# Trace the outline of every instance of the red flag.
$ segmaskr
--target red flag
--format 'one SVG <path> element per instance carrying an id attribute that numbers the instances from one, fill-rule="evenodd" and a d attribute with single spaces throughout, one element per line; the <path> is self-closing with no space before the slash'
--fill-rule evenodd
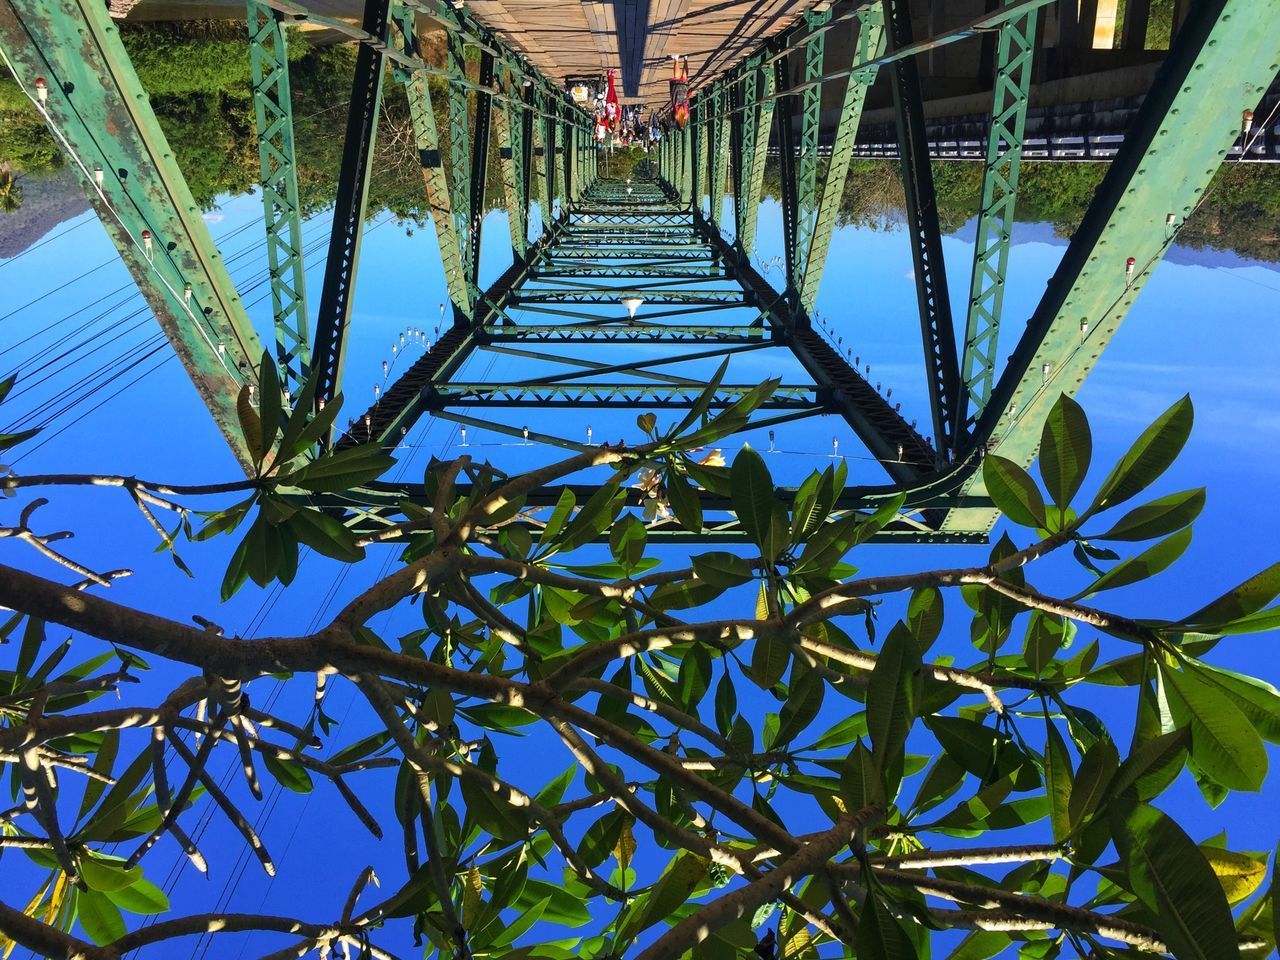
<path id="1" fill-rule="evenodd" d="M 616 130 L 620 116 L 620 108 L 614 82 L 615 70 L 609 70 L 607 77 L 607 92 L 605 100 L 606 116 L 610 130 Z"/>

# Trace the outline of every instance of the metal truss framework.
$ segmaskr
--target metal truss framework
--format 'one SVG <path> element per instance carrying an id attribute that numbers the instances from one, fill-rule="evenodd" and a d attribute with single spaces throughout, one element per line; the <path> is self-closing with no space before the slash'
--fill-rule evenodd
<path id="1" fill-rule="evenodd" d="M 296 395 L 310 376 L 310 342 L 303 259 L 303 248 L 289 77 L 288 42 L 281 14 L 255 0 L 247 0 L 246 8 L 262 194 L 267 238 L 268 269 L 272 300 L 277 360 L 282 386 Z"/>
<path id="2" fill-rule="evenodd" d="M 914 42 L 904 0 L 885 0 L 842 11 L 819 9 L 693 94 L 689 128 L 663 138 L 657 179 L 601 180 L 585 114 L 488 31 L 449 3 L 367 0 L 362 27 L 316 17 L 287 0 L 248 0 L 257 105 L 277 332 L 285 385 L 297 385 L 305 361 L 305 292 L 298 259 L 284 24 L 305 19 L 338 28 L 360 43 L 337 206 L 311 361 L 322 374 L 323 398 L 338 390 L 345 339 L 360 334 L 350 315 L 385 60 L 407 90 L 425 186 L 445 265 L 454 322 L 338 441 L 397 445 L 424 414 L 573 450 L 584 444 L 504 422 L 501 411 L 525 408 L 688 407 L 706 385 L 671 365 L 777 348 L 793 354 L 811 382 L 783 384 L 749 426 L 759 429 L 825 413 L 842 417 L 885 469 L 889 484 L 850 492 L 842 509 L 869 509 L 896 491 L 907 491 L 907 515 L 881 538 L 968 542 L 984 536 L 996 518 L 977 469 L 988 450 L 1029 464 L 1047 407 L 1082 382 L 1239 134 L 1239 119 L 1266 91 L 1280 44 L 1280 0 L 1208 0 L 1195 6 L 1060 266 L 1003 371 L 995 363 L 1038 10 L 1051 0 L 1014 0 L 958 29 Z M 234 397 L 261 350 L 109 21 L 93 0 L 0 0 L 0 44 L 24 88 L 37 76 L 53 78 L 45 114 L 84 177 L 91 197 L 204 397 L 234 446 Z M 811 323 L 864 98 L 883 67 L 894 92 L 934 441 L 922 437 Z M 914 56 L 930 49 L 998 30 L 993 108 L 962 361 L 946 287 Z M 786 258 L 786 285 L 775 290 L 751 261 L 771 135 L 779 155 Z M 511 224 L 512 265 L 486 291 L 478 286 L 480 230 L 490 152 L 497 155 Z M 707 530 L 697 535 L 660 521 L 651 538 L 708 542 L 741 536 L 728 505 L 704 494 Z M 531 373 L 508 381 L 462 380 L 463 363 L 479 351 L 518 358 Z M 392 521 L 406 492 L 377 488 L 349 514 L 350 522 L 372 528 Z M 844 83 L 829 162 L 818 162 L 820 90 L 829 82 Z M 448 30 L 446 64 L 425 64 L 416 39 L 422 16 Z M 849 63 L 830 64 L 825 35 L 844 24 L 857 31 Z M 755 385 L 723 383 L 712 406 L 727 406 Z M 555 493 L 538 490 L 530 500 L 531 524 Z M 436 100 L 450 120 L 445 144 L 435 122 Z M 639 348 L 674 345 L 681 351 L 645 358 Z M 563 352 L 574 345 L 591 345 L 591 359 Z M 466 46 L 479 48 L 478 70 L 468 68 Z M 735 201 L 731 220 L 722 213 L 729 188 Z"/>

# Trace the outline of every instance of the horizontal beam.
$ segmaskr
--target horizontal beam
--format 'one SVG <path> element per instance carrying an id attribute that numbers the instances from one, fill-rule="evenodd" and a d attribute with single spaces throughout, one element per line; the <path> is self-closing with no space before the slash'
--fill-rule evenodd
<path id="1" fill-rule="evenodd" d="M 620 408 L 652 405 L 665 408 L 691 408 L 697 403 L 705 385 L 697 382 L 686 386 L 627 383 L 592 383 L 565 385 L 543 385 L 519 383 L 450 382 L 432 384 L 424 393 L 424 401 L 428 408 L 445 407 L 466 404 L 482 404 L 487 407 L 529 407 Z M 821 405 L 816 387 L 788 385 L 779 387 L 758 409 L 805 409 Z M 727 407 L 755 389 L 759 385 L 720 385 L 709 406 L 714 409 Z"/>
<path id="2" fill-rule="evenodd" d="M 541 325 L 491 325 L 484 328 L 481 338 L 486 342 L 517 342 L 526 341 L 572 343 L 626 342 L 632 343 L 755 343 L 770 335 L 764 328 L 735 325 L 636 324 L 628 325 L 551 324 Z"/>

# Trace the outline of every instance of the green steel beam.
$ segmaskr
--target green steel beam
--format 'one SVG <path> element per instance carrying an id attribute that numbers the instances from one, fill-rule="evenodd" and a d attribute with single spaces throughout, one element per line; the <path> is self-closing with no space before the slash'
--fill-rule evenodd
<path id="1" fill-rule="evenodd" d="M 487 342 L 539 342 L 584 343 L 619 342 L 628 343 L 738 343 L 757 342 L 768 335 L 763 328 L 737 325 L 656 324 L 641 323 L 623 325 L 551 324 L 490 325 L 484 328 L 483 339 Z"/>
<path id="2" fill-rule="evenodd" d="M 463 82 L 466 78 L 465 42 L 461 35 L 451 31 L 446 34 L 446 61 L 449 77 L 446 95 L 450 162 L 446 171 L 454 226 L 462 252 L 461 261 L 468 302 L 474 304 L 478 291 L 475 284 L 476 268 L 472 236 L 477 212 L 472 209 L 472 192 L 471 131 L 468 106 L 469 92 Z M 471 315 L 470 310 L 464 315 L 454 314 L 455 325 L 467 324 Z"/>
<path id="3" fill-rule="evenodd" d="M 469 199 L 470 225 L 468 259 L 468 286 L 478 292 L 481 243 L 485 205 L 493 105 L 493 97 L 489 90 L 492 86 L 494 75 L 494 56 L 489 50 L 481 50 L 479 69 L 479 87 L 474 94 L 474 108 L 470 130 L 470 142 L 471 162 L 469 180 L 470 195 Z"/>
<path id="4" fill-rule="evenodd" d="M 305 283 L 286 30 L 279 14 L 256 0 L 246 0 L 250 62 L 266 234 L 269 279 L 273 310 L 276 352 L 280 381 L 286 391 L 297 396 L 310 377 L 310 342 Z"/>
<path id="5" fill-rule="evenodd" d="M 945 455 L 953 453 L 956 412 L 959 406 L 960 382 L 954 323 L 946 278 L 937 205 L 924 122 L 923 103 L 917 65 L 912 55 L 894 60 L 889 70 L 897 123 L 904 190 L 906 225 L 912 252 L 914 278 L 924 354 L 926 379 L 937 449 Z M 895 52 L 913 48 L 909 0 L 883 0 L 886 26 Z"/>
<path id="6" fill-rule="evenodd" d="M 825 178 L 813 217 L 814 223 L 810 248 L 802 264 L 798 288 L 800 309 L 806 317 L 813 313 L 838 212 L 840 207 L 867 90 L 875 80 L 877 67 L 868 67 L 848 77 Z M 855 49 L 858 60 L 865 62 L 880 56 L 885 46 L 883 11 L 878 5 L 867 5 L 857 11 L 858 28 Z"/>
<path id="7" fill-rule="evenodd" d="M 504 192 L 514 259 L 524 258 L 528 245 L 528 198 L 525 189 L 524 163 L 525 163 L 523 110 L 509 102 L 503 105 L 503 116 L 497 124 L 500 162 L 503 176 Z M 505 64 L 499 68 L 500 81 L 509 98 L 520 93 L 518 76 Z"/>
<path id="8" fill-rule="evenodd" d="M 1014 225 L 1026 117 L 1034 58 L 1038 10 L 1032 7 L 1020 16 L 1003 23 L 999 29 L 993 105 L 976 238 L 967 323 L 961 365 L 962 389 L 957 410 L 956 436 L 961 438 L 984 411 L 992 390 L 1012 231 Z"/>
<path id="9" fill-rule="evenodd" d="M 726 291 L 697 291 L 639 290 L 632 288 L 567 289 L 556 291 L 523 288 L 511 295 L 511 302 L 517 305 L 537 303 L 598 303 L 620 305 L 621 300 L 632 295 L 639 296 L 647 303 L 681 303 L 698 304 L 711 303 L 733 305 L 741 305 L 745 303 L 743 290 L 739 289 Z"/>
<path id="10" fill-rule="evenodd" d="M 690 408 L 697 404 L 706 385 L 699 382 L 686 386 L 627 383 L 593 383 L 561 386 L 495 382 L 452 382 L 433 383 L 426 398 L 427 407 L 444 407 L 462 404 L 480 404 L 491 408 L 510 407 L 536 407 L 542 409 L 573 407 L 582 409 L 631 407 L 651 404 L 668 408 Z M 758 409 L 809 409 L 818 404 L 817 389 L 813 386 L 786 385 L 778 387 Z M 759 385 L 720 385 L 708 406 L 717 409 L 727 407 L 754 390 Z"/>
<path id="11" fill-rule="evenodd" d="M 769 141 L 773 123 L 774 103 L 773 94 L 776 88 L 776 75 L 773 69 L 765 67 L 762 60 L 757 59 L 757 65 L 750 71 L 754 76 L 753 106 L 748 109 L 746 126 L 752 130 L 750 137 L 751 154 L 743 199 L 744 213 L 742 225 L 737 241 L 742 251 L 749 256 L 754 252 L 757 229 L 757 216 L 763 193 L 763 184 Z"/>
<path id="12" fill-rule="evenodd" d="M 100 0 L 0 0 L 0 48 L 21 89 L 32 97 L 139 288 L 235 455 L 247 470 L 251 463 L 235 409 L 241 384 L 252 380 L 263 350 L 176 161 L 112 22 Z M 47 82 L 47 100 L 41 103 L 35 87 L 39 77 Z"/>
<path id="13" fill-rule="evenodd" d="M 817 178 L 822 86 L 816 82 L 823 74 L 826 31 L 821 29 L 831 18 L 831 8 L 819 10 L 807 10 L 804 15 L 805 26 L 814 32 L 804 46 L 804 82 L 808 85 L 799 93 L 800 125 L 798 143 L 798 156 L 792 168 L 795 176 L 795 204 L 794 253 L 788 264 L 788 296 L 795 302 L 807 271 L 814 237 L 817 200 Z"/>
<path id="14" fill-rule="evenodd" d="M 976 459 L 987 450 L 1026 466 L 1034 459 L 1046 414 L 1062 393 L 1074 394 L 1091 371 L 1149 277 L 1178 234 L 1167 225 L 1171 215 L 1177 228 L 1192 213 L 1240 133 L 1242 112 L 1255 106 L 1280 69 L 1280 0 L 1209 0 L 1192 6 L 1190 16 L 1178 34 L 1158 76 L 1063 257 L 976 426 L 968 453 L 972 474 L 960 490 L 965 496 L 986 496 Z M 989 530 L 999 515 L 993 510 L 956 508 L 948 512 L 943 530 Z M 1130 277 L 1125 266 L 1132 256 L 1135 267 Z"/>
<path id="15" fill-rule="evenodd" d="M 453 317 L 470 317 L 474 304 L 471 288 L 467 281 L 463 235 L 459 232 L 453 212 L 453 193 L 443 164 L 440 139 L 434 111 L 428 74 L 421 70 L 405 70 L 397 66 L 396 74 L 405 87 L 420 165 L 433 223 L 435 227 Z M 417 56 L 419 45 L 414 12 L 402 6 L 398 12 L 397 21 L 405 51 Z"/>
<path id="16" fill-rule="evenodd" d="M 382 41 L 380 45 L 361 43 L 357 51 L 326 265 L 315 326 L 315 340 L 312 352 L 317 405 L 332 401 L 341 387 L 356 282 L 382 95 L 384 55 L 390 29 L 390 0 L 365 0 L 362 29 Z"/>
<path id="17" fill-rule="evenodd" d="M 721 116 L 724 111 L 724 84 L 718 81 L 712 84 L 709 94 L 711 102 L 707 129 L 708 133 L 707 138 L 710 149 L 709 166 L 709 190 L 710 220 L 720 228 L 723 224 L 723 211 L 726 181 L 726 162 L 729 142 L 728 135 L 729 131 L 728 116 Z"/>

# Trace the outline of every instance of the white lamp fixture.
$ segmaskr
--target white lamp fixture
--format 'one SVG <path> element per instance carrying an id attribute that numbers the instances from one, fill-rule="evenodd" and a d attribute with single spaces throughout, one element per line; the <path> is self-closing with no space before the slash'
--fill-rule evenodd
<path id="1" fill-rule="evenodd" d="M 634 296 L 623 298 L 620 302 L 627 310 L 630 318 L 634 319 L 637 311 L 644 301 L 643 298 Z"/>

